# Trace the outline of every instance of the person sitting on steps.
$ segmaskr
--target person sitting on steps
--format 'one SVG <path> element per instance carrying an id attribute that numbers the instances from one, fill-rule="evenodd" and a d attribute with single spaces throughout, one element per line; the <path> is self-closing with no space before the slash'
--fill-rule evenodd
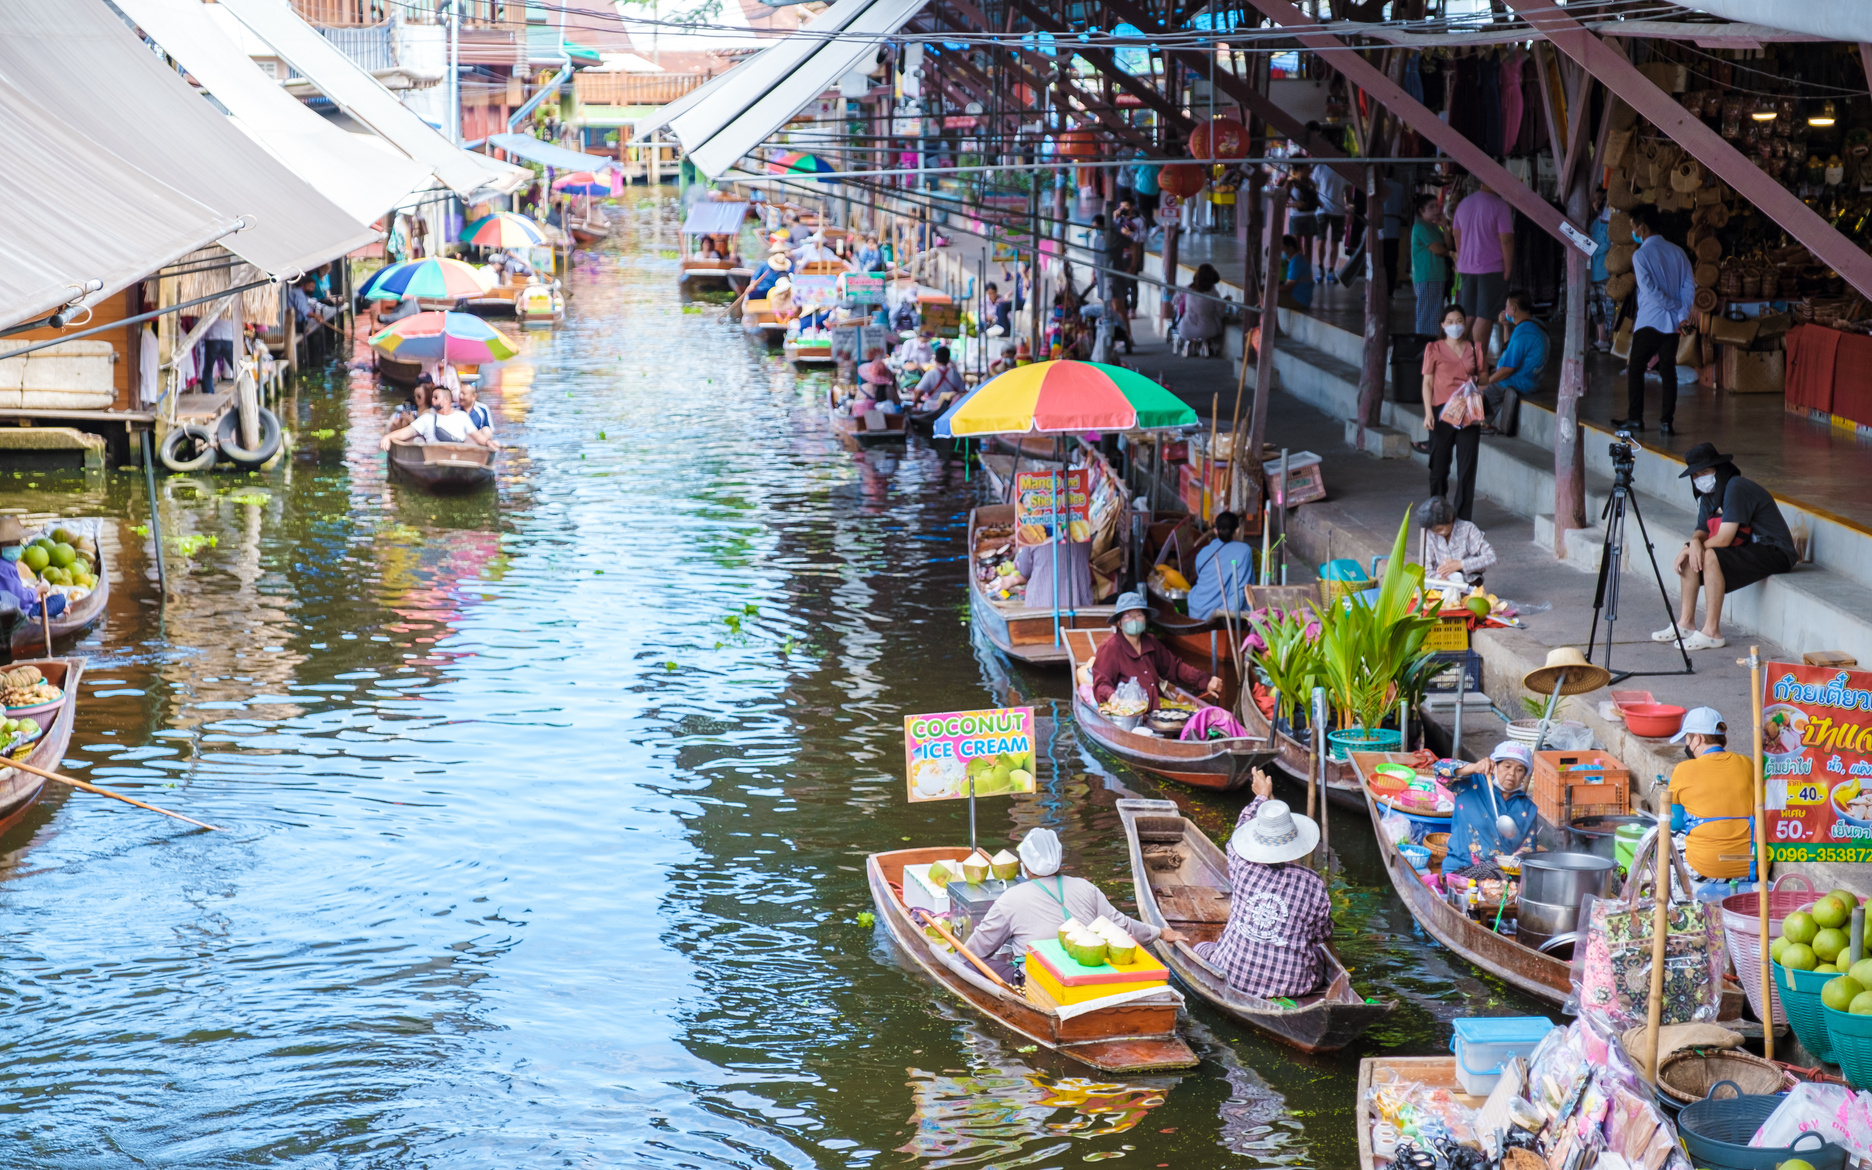
<path id="1" fill-rule="evenodd" d="M 1719 649 L 1727 644 L 1720 631 L 1724 597 L 1773 575 L 1792 571 L 1797 557 L 1790 528 L 1768 490 L 1741 475 L 1729 455 L 1718 452 L 1711 442 L 1694 446 L 1686 455 L 1687 467 L 1679 478 L 1689 478 L 1698 504 L 1697 527 L 1672 564 L 1680 579 L 1680 607 L 1677 622 L 1651 634 L 1654 642 L 1675 643 L 1683 630 L 1682 646 L 1687 650 Z M 1705 620 L 1700 630 L 1694 623 L 1699 585 L 1704 595 Z"/>

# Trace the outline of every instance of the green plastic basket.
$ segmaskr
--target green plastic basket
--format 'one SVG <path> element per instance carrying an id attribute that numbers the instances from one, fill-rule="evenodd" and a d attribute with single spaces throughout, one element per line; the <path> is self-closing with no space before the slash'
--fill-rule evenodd
<path id="1" fill-rule="evenodd" d="M 1772 962 L 1773 977 L 1785 1007 L 1788 1021 L 1800 1042 L 1815 1058 L 1828 1063 L 1835 1063 L 1819 991 L 1825 983 L 1837 977 L 1837 973 L 1790 970 Z"/>
<path id="2" fill-rule="evenodd" d="M 1824 1025 L 1833 1048 L 1833 1058 L 1854 1089 L 1872 1089 L 1872 1015 L 1856 1015 L 1821 1004 Z"/>

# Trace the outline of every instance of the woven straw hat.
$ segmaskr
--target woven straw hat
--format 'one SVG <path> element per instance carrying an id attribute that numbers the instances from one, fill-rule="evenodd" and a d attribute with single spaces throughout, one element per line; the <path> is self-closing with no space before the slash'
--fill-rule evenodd
<path id="1" fill-rule="evenodd" d="M 1588 661 L 1577 647 L 1560 647 L 1550 651 L 1544 665 L 1529 672 L 1523 677 L 1523 688 L 1541 695 L 1553 695 L 1556 684 L 1560 684 L 1559 693 L 1563 696 L 1579 695 L 1598 690 L 1608 685 L 1612 677 L 1609 671 Z"/>

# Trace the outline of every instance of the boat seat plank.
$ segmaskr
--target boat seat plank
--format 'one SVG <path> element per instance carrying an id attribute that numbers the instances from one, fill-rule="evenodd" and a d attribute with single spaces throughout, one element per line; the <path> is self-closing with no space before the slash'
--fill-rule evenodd
<path id="1" fill-rule="evenodd" d="M 1152 885 L 1157 901 L 1166 919 L 1181 922 L 1226 924 L 1229 916 L 1229 894 L 1206 886 Z"/>

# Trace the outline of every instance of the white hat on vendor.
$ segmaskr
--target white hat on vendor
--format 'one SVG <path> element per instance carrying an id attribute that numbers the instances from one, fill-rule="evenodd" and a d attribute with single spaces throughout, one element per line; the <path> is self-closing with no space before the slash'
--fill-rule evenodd
<path id="1" fill-rule="evenodd" d="M 784 251 L 772 253 L 767 262 L 770 268 L 780 271 L 789 271 L 792 265 L 789 257 Z"/>
<path id="2" fill-rule="evenodd" d="M 1717 709 L 1705 706 L 1692 709 L 1685 715 L 1679 732 L 1670 738 L 1669 742 L 1680 743 L 1688 736 L 1694 734 L 1708 736 L 1727 735 L 1727 726 Z"/>
<path id="3" fill-rule="evenodd" d="M 1038 877 L 1050 876 L 1057 872 L 1063 859 L 1063 848 L 1057 835 L 1053 830 L 1043 827 L 1031 830 L 1026 834 L 1018 848 L 1018 854 L 1023 865 L 1031 876 Z"/>
<path id="4" fill-rule="evenodd" d="M 1528 745 L 1516 741 L 1509 740 L 1498 743 L 1489 756 L 1491 761 L 1511 761 L 1520 763 L 1531 772 L 1533 764 L 1532 753 Z"/>
<path id="5" fill-rule="evenodd" d="M 1318 824 L 1310 817 L 1293 813 L 1285 802 L 1269 799 L 1261 805 L 1254 818 L 1236 829 L 1229 842 L 1229 849 L 1245 861 L 1262 864 L 1280 864 L 1294 861 L 1312 852 L 1319 841 L 1320 831 Z"/>

